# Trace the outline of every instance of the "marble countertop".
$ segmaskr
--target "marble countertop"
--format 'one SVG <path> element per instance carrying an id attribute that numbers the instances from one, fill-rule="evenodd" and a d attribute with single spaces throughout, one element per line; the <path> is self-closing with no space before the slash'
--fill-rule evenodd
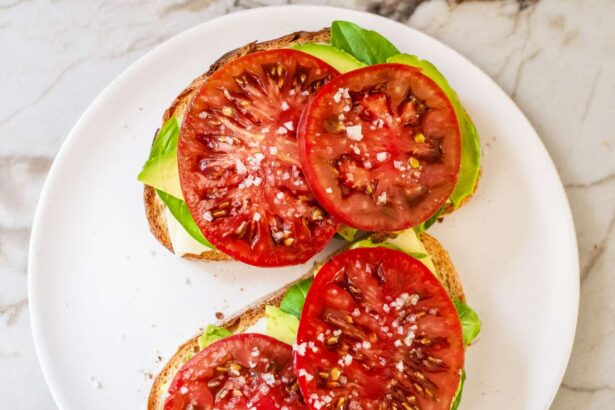
<path id="1" fill-rule="evenodd" d="M 0 395 L 4 409 L 56 409 L 45 383 L 34 352 L 29 320 L 26 281 L 28 240 L 36 202 L 47 172 L 65 136 L 88 105 L 112 79 L 151 48 L 179 32 L 208 19 L 234 11 L 259 6 L 290 3 L 325 4 L 366 10 L 393 18 L 436 37 L 469 58 L 493 78 L 514 99 L 535 126 L 562 176 L 574 216 L 581 258 L 581 303 L 577 336 L 568 369 L 552 409 L 605 409 L 613 406 L 615 394 L 615 345 L 611 338 L 615 332 L 615 299 L 610 294 L 615 284 L 615 76 L 615 3 L 609 0 L 597 0 L 589 3 L 555 0 L 454 1 L 434 0 L 317 0 L 307 1 L 245 0 L 90 0 L 0 0 L 0 87 L 4 98 L 0 99 L 0 305 Z"/>

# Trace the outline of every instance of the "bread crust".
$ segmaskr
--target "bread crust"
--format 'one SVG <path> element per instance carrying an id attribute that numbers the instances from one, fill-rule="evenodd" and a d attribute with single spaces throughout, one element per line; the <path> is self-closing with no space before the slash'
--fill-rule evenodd
<path id="1" fill-rule="evenodd" d="M 218 326 L 223 327 L 234 333 L 239 333 L 249 328 L 265 315 L 265 309 L 267 305 L 279 306 L 283 296 L 289 287 L 302 280 L 314 276 L 314 271 L 322 265 L 317 262 L 311 270 L 300 278 L 268 295 L 233 315 L 217 323 Z M 148 410 L 162 410 L 165 398 L 164 392 L 176 373 L 187 360 L 199 351 L 198 340 L 199 334 L 180 346 L 155 379 L 148 400 Z M 448 253 L 439 241 L 424 232 L 420 238 L 431 257 L 437 270 L 436 274 L 452 299 L 465 301 L 465 297 L 460 279 Z M 344 247 L 334 253 L 334 255 L 343 251 L 348 247 Z"/>
<path id="2" fill-rule="evenodd" d="M 457 272 L 448 253 L 439 241 L 432 236 L 426 233 L 421 233 L 420 239 L 431 258 L 436 268 L 436 275 L 448 293 L 452 300 L 459 300 L 465 302 L 466 300 L 461 281 Z"/>

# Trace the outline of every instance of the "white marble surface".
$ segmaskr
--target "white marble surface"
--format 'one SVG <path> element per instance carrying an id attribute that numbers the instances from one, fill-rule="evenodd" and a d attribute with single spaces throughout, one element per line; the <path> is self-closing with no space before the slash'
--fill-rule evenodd
<path id="1" fill-rule="evenodd" d="M 568 371 L 552 409 L 611 409 L 615 400 L 615 320 L 615 299 L 611 296 L 615 283 L 615 76 L 615 2 L 608 0 L 585 2 L 567 0 L 467 1 L 365 0 L 316 0 L 290 3 L 328 4 L 373 11 L 393 17 L 442 40 L 469 58 L 493 77 L 514 99 L 538 130 L 564 181 L 574 215 L 581 257 L 581 303 L 578 331 Z M 284 3 L 276 0 L 89 0 L 0 0 L 0 192 L 0 390 L 2 409 L 56 409 L 46 386 L 34 353 L 29 324 L 26 288 L 27 246 L 36 201 L 48 169 L 66 134 L 90 102 L 114 77 L 155 45 L 179 32 L 212 17 L 245 8 Z M 482 136 L 487 144 L 490 136 Z"/>

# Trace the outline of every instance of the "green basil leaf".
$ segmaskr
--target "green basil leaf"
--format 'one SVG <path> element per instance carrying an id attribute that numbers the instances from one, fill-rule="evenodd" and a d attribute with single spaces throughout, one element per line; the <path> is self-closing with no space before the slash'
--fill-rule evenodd
<path id="1" fill-rule="evenodd" d="M 388 40 L 377 32 L 364 29 L 353 23 L 345 21 L 334 21 L 331 26 L 331 45 L 348 53 L 364 63 L 371 65 L 385 62 L 387 58 L 399 53 L 399 50 Z"/>
<path id="2" fill-rule="evenodd" d="M 466 373 L 464 368 L 462 371 L 460 383 L 454 400 L 451 406 L 451 410 L 457 410 L 460 404 L 460 403 L 462 396 L 463 389 L 466 378 Z"/>
<path id="3" fill-rule="evenodd" d="M 481 322 L 479 318 L 477 313 L 473 310 L 465 303 L 457 300 L 453 302 L 459 316 L 461 323 L 462 331 L 463 335 L 464 343 L 467 346 L 473 342 L 480 332 L 481 328 Z"/>
<path id="4" fill-rule="evenodd" d="M 437 222 L 438 219 L 443 212 L 445 208 L 445 206 L 443 206 L 436 211 L 433 216 L 426 221 L 418 225 L 414 228 L 416 233 L 420 234 L 424 232 Z"/>
<path id="5" fill-rule="evenodd" d="M 196 240 L 203 245 L 213 249 L 212 245 L 206 240 L 190 213 L 185 202 L 182 198 L 177 165 L 177 146 L 179 135 L 179 123 L 175 117 L 171 117 L 162 127 L 158 133 L 152 145 L 149 158 L 146 162 L 138 178 L 142 182 L 154 187 L 159 197 L 182 227 Z"/>
<path id="6" fill-rule="evenodd" d="M 287 290 L 280 304 L 280 309 L 300 319 L 304 303 L 309 289 L 314 279 L 309 278 L 303 280 L 292 286 Z"/>
<path id="7" fill-rule="evenodd" d="M 198 343 L 201 351 L 202 350 L 216 341 L 232 335 L 230 331 L 224 328 L 218 326 L 212 325 L 208 325 L 201 336 L 198 339 Z"/>
<path id="8" fill-rule="evenodd" d="M 186 202 L 157 189 L 157 194 L 163 202 L 168 208 L 171 213 L 180 224 L 188 233 L 191 236 L 200 243 L 207 247 L 214 249 L 213 245 L 205 238 L 194 220 L 188 209 Z"/>
<path id="9" fill-rule="evenodd" d="M 478 178 L 480 170 L 480 140 L 476 129 L 470 118 L 461 103 L 456 93 L 450 86 L 446 79 L 437 69 L 434 65 L 425 60 L 420 60 L 417 56 L 406 54 L 398 54 L 387 59 L 387 62 L 404 64 L 420 68 L 424 74 L 435 82 L 443 91 L 449 99 L 455 111 L 461 131 L 462 142 L 461 161 L 461 166 L 456 185 L 450 197 L 450 199 L 455 207 L 459 207 L 462 201 L 473 194 Z"/>
<path id="10" fill-rule="evenodd" d="M 179 199 L 183 199 L 183 195 L 180 184 L 177 159 L 177 151 L 173 150 L 148 160 L 144 165 L 142 170 L 137 177 L 139 181 L 156 189 L 167 193 Z"/>
<path id="11" fill-rule="evenodd" d="M 179 134 L 179 124 L 175 117 L 171 117 L 162 127 L 159 131 L 152 145 L 149 157 L 142 169 L 137 178 L 139 181 L 180 199 L 183 199 L 179 178 L 177 159 L 177 146 Z"/>
<path id="12" fill-rule="evenodd" d="M 357 229 L 348 226 L 343 224 L 340 224 L 337 229 L 337 233 L 343 239 L 347 241 L 353 241 L 357 235 L 358 231 Z"/>
<path id="13" fill-rule="evenodd" d="M 436 223 L 440 216 L 443 212 L 445 210 L 445 206 L 443 206 L 435 212 L 433 216 L 426 221 L 424 223 L 424 229 L 426 230 Z"/>
<path id="14" fill-rule="evenodd" d="M 159 131 L 152 146 L 149 159 L 151 159 L 172 151 L 176 151 L 178 142 L 179 132 L 179 125 L 177 120 L 175 117 L 171 117 L 168 121 L 165 122 Z"/>

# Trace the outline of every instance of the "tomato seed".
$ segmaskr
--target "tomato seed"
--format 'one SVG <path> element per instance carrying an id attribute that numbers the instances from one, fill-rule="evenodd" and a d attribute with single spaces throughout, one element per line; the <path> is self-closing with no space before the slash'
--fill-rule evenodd
<path id="1" fill-rule="evenodd" d="M 227 211 L 223 209 L 219 209 L 214 211 L 213 210 L 212 215 L 215 219 L 216 218 L 220 217 L 225 216 L 227 215 Z"/>
<path id="2" fill-rule="evenodd" d="M 207 384 L 207 385 L 209 388 L 213 388 L 217 387 L 221 385 L 222 381 L 221 379 L 211 379 Z"/>

